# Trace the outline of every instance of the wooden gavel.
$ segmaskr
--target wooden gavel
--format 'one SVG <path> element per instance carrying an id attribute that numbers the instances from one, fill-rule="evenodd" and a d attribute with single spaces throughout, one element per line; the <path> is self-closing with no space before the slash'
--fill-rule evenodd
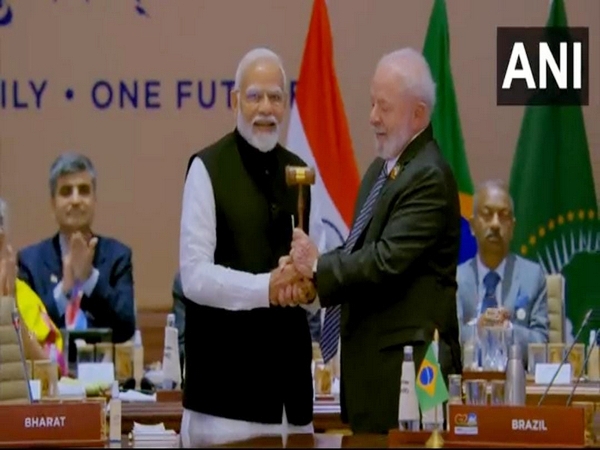
<path id="1" fill-rule="evenodd" d="M 305 231 L 304 224 L 304 220 L 305 200 L 303 194 L 303 186 L 312 185 L 315 183 L 315 171 L 313 168 L 300 166 L 286 166 L 285 173 L 286 171 L 286 183 L 290 186 L 298 185 L 298 206 L 299 228 Z"/>

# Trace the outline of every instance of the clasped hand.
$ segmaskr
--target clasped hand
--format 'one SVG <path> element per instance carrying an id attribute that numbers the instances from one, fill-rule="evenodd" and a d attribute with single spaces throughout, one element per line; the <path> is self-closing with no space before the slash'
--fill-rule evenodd
<path id="1" fill-rule="evenodd" d="M 508 327 L 510 319 L 510 313 L 507 309 L 503 308 L 488 308 L 483 315 L 481 314 L 477 322 L 479 329 L 487 327 L 496 327 L 501 326 Z"/>
<path id="2" fill-rule="evenodd" d="M 278 267 L 271 272 L 269 291 L 269 297 L 272 305 L 287 306 L 296 306 L 300 304 L 310 304 L 315 300 L 317 293 L 312 279 L 313 277 L 312 269 L 318 255 L 318 250 L 307 235 L 302 230 L 297 228 L 293 233 L 293 237 L 290 254 L 280 258 Z"/>

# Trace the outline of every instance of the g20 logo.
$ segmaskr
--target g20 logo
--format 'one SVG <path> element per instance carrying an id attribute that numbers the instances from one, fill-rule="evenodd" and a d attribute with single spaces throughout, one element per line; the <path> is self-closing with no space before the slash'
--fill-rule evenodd
<path id="1" fill-rule="evenodd" d="M 9 26 L 12 22 L 14 17 L 13 8 L 10 3 L 10 0 L 0 0 L 0 27 Z M 135 13 L 141 16 L 150 17 L 148 13 L 147 9 L 143 4 L 143 0 L 133 0 Z M 53 3 L 58 3 L 58 0 L 53 0 Z M 90 3 L 90 0 L 85 0 L 85 3 Z"/>
<path id="2" fill-rule="evenodd" d="M 459 426 L 476 425 L 477 421 L 477 417 L 475 413 L 471 413 L 467 414 L 463 413 L 457 413 L 454 418 L 454 421 L 455 425 Z"/>

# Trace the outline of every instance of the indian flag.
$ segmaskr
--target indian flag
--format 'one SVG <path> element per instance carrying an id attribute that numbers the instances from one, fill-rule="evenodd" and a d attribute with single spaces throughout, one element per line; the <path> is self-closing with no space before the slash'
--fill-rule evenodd
<path id="1" fill-rule="evenodd" d="M 342 100 L 334 67 L 333 46 L 329 19 L 325 0 L 314 0 L 311 18 L 296 89 L 295 103 L 292 107 L 287 138 L 287 147 L 298 155 L 310 166 L 314 167 L 316 172 L 316 182 L 312 189 L 311 215 L 316 214 L 321 217 L 326 238 L 322 251 L 334 248 L 342 244 L 347 237 L 351 223 L 360 180 Z"/>

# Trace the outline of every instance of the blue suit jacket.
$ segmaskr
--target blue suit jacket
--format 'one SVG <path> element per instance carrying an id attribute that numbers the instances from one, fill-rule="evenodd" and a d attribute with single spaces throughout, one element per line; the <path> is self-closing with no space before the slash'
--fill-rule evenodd
<path id="1" fill-rule="evenodd" d="M 80 306 L 87 315 L 89 328 L 112 328 L 114 342 L 124 342 L 132 337 L 136 328 L 132 266 L 132 252 L 130 248 L 114 239 L 97 235 L 98 240 L 92 265 L 99 271 L 98 281 L 90 296 L 84 295 Z M 42 299 L 50 317 L 59 328 L 65 328 L 65 317 L 60 315 L 53 293 L 55 287 L 62 278 L 62 260 L 58 233 L 52 238 L 44 240 L 21 250 L 18 256 L 19 278 L 28 284 Z"/>
<path id="2" fill-rule="evenodd" d="M 515 340 L 522 345 L 525 359 L 527 354 L 527 344 L 532 343 L 547 343 L 549 334 L 549 323 L 546 279 L 542 268 L 539 264 L 511 253 L 507 256 L 502 285 L 502 304 L 510 313 L 513 326 Z M 478 273 L 476 258 L 472 258 L 458 266 L 457 273 L 457 313 L 463 342 L 467 335 L 464 329 L 465 325 L 479 314 L 477 310 L 479 299 L 477 295 Z"/>

